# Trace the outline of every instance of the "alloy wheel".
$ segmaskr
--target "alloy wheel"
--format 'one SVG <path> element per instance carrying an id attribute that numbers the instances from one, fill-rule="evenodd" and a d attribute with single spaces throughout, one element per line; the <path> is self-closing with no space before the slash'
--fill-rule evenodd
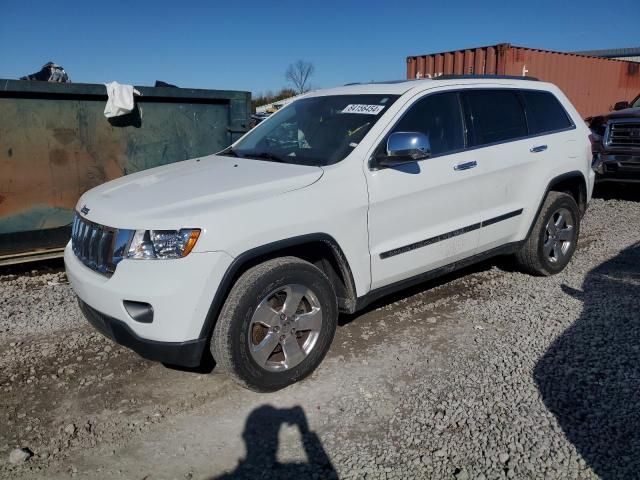
<path id="1" fill-rule="evenodd" d="M 574 221 L 571 212 L 566 208 L 560 208 L 551 215 L 546 226 L 543 250 L 545 255 L 551 263 L 556 263 L 561 262 L 569 255 L 574 239 Z"/>
<path id="2" fill-rule="evenodd" d="M 259 304 L 253 314 L 248 332 L 249 350 L 254 361 L 261 367 L 269 371 L 283 371 L 288 370 L 298 365 L 306 358 L 316 345 L 322 326 L 322 310 L 315 294 L 308 287 L 298 284 L 288 284 L 269 293 Z"/>

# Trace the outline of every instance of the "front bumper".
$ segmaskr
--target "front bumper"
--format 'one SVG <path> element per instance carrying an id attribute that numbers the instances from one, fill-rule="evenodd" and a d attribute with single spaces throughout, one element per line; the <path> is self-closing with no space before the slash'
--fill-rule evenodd
<path id="1" fill-rule="evenodd" d="M 145 339 L 136 335 L 125 323 L 98 312 L 80 299 L 78 299 L 79 306 L 87 320 L 101 333 L 117 343 L 134 351 L 145 359 L 186 367 L 196 367 L 200 365 L 207 342 L 207 338 L 184 342 L 161 342 Z"/>
<path id="2" fill-rule="evenodd" d="M 192 253 L 183 259 L 171 260 L 124 260 L 119 263 L 113 275 L 109 277 L 89 269 L 74 254 L 69 244 L 65 250 L 65 266 L 70 283 L 81 302 L 82 310 L 89 321 L 106 336 L 150 359 L 189 367 L 202 352 L 209 333 L 203 327 L 213 299 L 224 274 L 233 260 L 231 256 L 224 252 Z M 153 318 L 151 322 L 145 322 L 134 319 L 125 308 L 124 301 L 149 303 L 153 309 Z"/>
<path id="3" fill-rule="evenodd" d="M 613 182 L 636 183 L 640 183 L 640 153 L 617 153 L 613 154 L 601 153 L 597 153 L 594 158 L 593 167 L 597 174 L 596 178 L 596 182 Z"/>

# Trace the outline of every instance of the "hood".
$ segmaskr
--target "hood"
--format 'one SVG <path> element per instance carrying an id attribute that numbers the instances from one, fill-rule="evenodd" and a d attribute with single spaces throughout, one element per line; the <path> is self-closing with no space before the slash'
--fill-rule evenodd
<path id="1" fill-rule="evenodd" d="M 606 117 L 610 119 L 616 118 L 631 117 L 635 117 L 640 118 L 640 107 L 636 107 L 632 108 L 627 108 L 622 110 L 614 111 L 610 112 Z"/>
<path id="2" fill-rule="evenodd" d="M 303 188 L 317 181 L 324 173 L 320 167 L 299 165 L 215 155 L 179 162 L 133 174 L 105 183 L 85 193 L 77 203 L 76 210 L 80 211 L 86 206 L 89 210 L 85 217 L 94 222 L 112 227 L 138 229 L 146 228 L 171 229 L 193 226 L 191 221 L 204 214 L 210 214 L 218 209 L 258 200 Z"/>
<path id="3" fill-rule="evenodd" d="M 635 107 L 616 111 L 612 111 L 606 114 L 602 115 L 595 116 L 589 119 L 589 122 L 592 123 L 596 121 L 604 123 L 611 119 L 626 118 L 640 118 L 640 107 Z"/>

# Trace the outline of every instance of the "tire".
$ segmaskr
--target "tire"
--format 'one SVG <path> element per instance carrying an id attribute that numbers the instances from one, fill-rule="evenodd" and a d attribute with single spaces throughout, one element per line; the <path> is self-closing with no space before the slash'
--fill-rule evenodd
<path id="1" fill-rule="evenodd" d="M 531 232 L 525 243 L 515 255 L 516 260 L 522 270 L 533 275 L 542 276 L 547 276 L 559 273 L 566 267 L 575 251 L 580 229 L 580 213 L 578 205 L 571 195 L 553 191 L 548 193 Z"/>
<path id="2" fill-rule="evenodd" d="M 321 362 L 329 349 L 336 330 L 338 315 L 337 298 L 331 283 L 325 274 L 313 265 L 296 257 L 282 257 L 266 261 L 251 268 L 241 275 L 232 288 L 223 306 L 216 324 L 211 342 L 211 353 L 217 364 L 235 381 L 246 388 L 259 392 L 271 392 L 281 389 L 302 379 L 312 373 Z"/>

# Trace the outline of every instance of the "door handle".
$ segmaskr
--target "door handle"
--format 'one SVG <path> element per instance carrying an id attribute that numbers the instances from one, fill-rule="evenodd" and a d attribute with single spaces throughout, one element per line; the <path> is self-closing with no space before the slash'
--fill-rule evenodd
<path id="1" fill-rule="evenodd" d="M 538 145 L 540 146 L 535 146 L 530 149 L 530 152 L 535 153 L 541 152 L 547 150 L 547 145 Z"/>
<path id="2" fill-rule="evenodd" d="M 453 167 L 455 171 L 459 171 L 468 170 L 476 167 L 478 162 L 474 161 L 468 161 L 470 162 L 466 162 L 457 164 Z"/>

